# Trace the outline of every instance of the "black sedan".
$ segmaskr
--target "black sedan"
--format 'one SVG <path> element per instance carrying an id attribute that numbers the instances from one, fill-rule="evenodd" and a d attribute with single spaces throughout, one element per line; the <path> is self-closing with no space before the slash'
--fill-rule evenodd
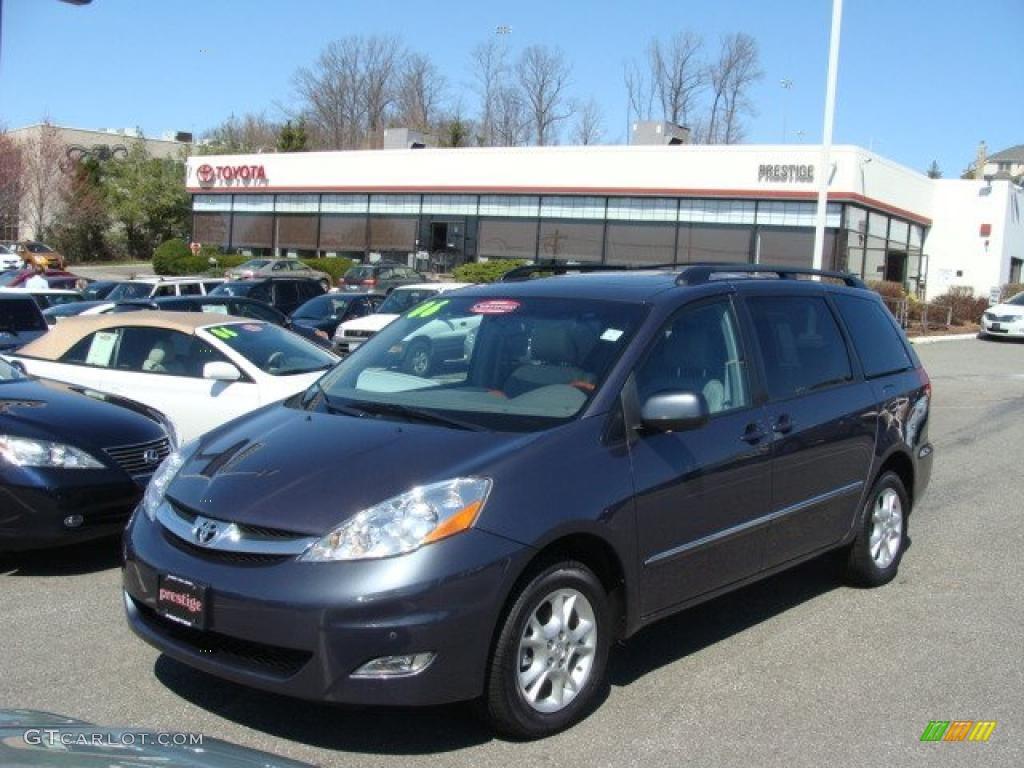
<path id="1" fill-rule="evenodd" d="M 131 401 L 67 385 L 31 378 L 0 358 L 0 551 L 13 551 L 73 543 L 119 533 L 156 468 L 173 447 L 166 422 L 158 412 Z"/>
<path id="2" fill-rule="evenodd" d="M 343 322 L 370 314 L 376 311 L 385 297 L 370 294 L 348 293 L 333 293 L 311 299 L 292 312 L 290 317 L 295 325 L 319 330 L 332 338 L 338 325 Z"/>
<path id="3" fill-rule="evenodd" d="M 0 294 L 0 352 L 11 352 L 34 340 L 48 331 L 47 323 L 37 303 L 31 294 L 21 291 L 13 292 Z"/>

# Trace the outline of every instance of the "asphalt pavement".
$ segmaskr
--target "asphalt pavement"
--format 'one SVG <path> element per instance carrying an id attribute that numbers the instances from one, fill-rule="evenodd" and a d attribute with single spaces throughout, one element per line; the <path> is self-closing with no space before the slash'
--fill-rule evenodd
<path id="1" fill-rule="evenodd" d="M 659 623 L 612 652 L 608 697 L 593 715 L 570 731 L 540 742 L 516 743 L 495 739 L 477 722 L 472 704 L 420 710 L 342 708 L 289 700 L 208 677 L 164 657 L 131 635 L 122 616 L 117 546 L 107 544 L 0 558 L 0 706 L 49 710 L 96 723 L 173 731 L 194 731 L 326 766 L 611 766 L 793 766 L 1024 765 L 1024 527 L 1020 524 L 1024 503 L 1024 344 L 968 340 L 925 345 L 918 349 L 934 383 L 934 403 L 930 432 L 936 451 L 932 484 L 910 519 L 911 544 L 896 581 L 878 590 L 843 587 L 826 559 L 812 562 Z M 921 743 L 920 738 L 930 720 L 997 720 L 988 743 Z"/>

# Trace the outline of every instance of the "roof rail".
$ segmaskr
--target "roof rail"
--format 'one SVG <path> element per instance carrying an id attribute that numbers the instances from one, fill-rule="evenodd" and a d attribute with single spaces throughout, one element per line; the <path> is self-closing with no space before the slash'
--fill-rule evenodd
<path id="1" fill-rule="evenodd" d="M 863 289 L 867 287 L 860 278 L 850 273 L 782 265 L 769 266 L 745 263 L 741 264 L 715 263 L 701 263 L 684 266 L 677 279 L 678 285 L 696 285 L 711 281 L 715 275 L 726 277 L 739 274 L 744 275 L 771 274 L 776 275 L 778 279 L 796 279 L 802 275 L 833 278 L 842 281 L 846 286 Z"/>
<path id="2" fill-rule="evenodd" d="M 554 262 L 539 262 L 516 267 L 501 275 L 500 281 L 519 281 L 532 279 L 534 275 L 545 277 L 557 275 L 601 272 L 650 270 L 672 268 L 676 265 L 670 264 L 642 265 L 632 264 L 588 263 Z"/>

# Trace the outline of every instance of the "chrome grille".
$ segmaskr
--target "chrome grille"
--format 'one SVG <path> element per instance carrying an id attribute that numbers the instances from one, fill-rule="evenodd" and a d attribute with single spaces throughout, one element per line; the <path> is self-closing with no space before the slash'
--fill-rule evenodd
<path id="1" fill-rule="evenodd" d="M 367 330 L 346 330 L 344 333 L 344 337 L 349 338 L 369 338 L 373 336 L 375 332 Z"/>
<path id="2" fill-rule="evenodd" d="M 148 474 L 153 472 L 159 464 L 170 452 L 169 438 L 165 437 L 158 440 L 132 445 L 106 448 L 105 453 L 118 464 L 118 466 L 130 475 Z M 147 453 L 151 458 L 155 456 L 155 461 L 147 461 Z"/>

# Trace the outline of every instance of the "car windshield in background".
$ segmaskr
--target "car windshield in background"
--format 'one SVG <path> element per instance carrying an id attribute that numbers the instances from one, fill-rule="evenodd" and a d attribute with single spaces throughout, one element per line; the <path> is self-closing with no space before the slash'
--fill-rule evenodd
<path id="1" fill-rule="evenodd" d="M 330 314 L 343 315 L 347 306 L 353 299 L 338 295 L 330 295 L 315 298 L 305 303 L 292 314 L 295 319 L 317 319 Z"/>
<path id="2" fill-rule="evenodd" d="M 264 372 L 276 376 L 283 376 L 307 373 L 329 368 L 336 362 L 336 358 L 310 342 L 275 325 L 254 322 L 250 323 L 234 323 L 207 327 L 205 330 Z"/>
<path id="3" fill-rule="evenodd" d="M 64 294 L 52 293 L 50 294 L 45 294 L 44 297 L 47 303 L 47 306 L 58 306 L 81 302 L 84 298 L 78 294 Z"/>
<path id="4" fill-rule="evenodd" d="M 374 277 L 374 268 L 367 266 L 365 267 L 354 267 L 349 269 L 344 275 L 345 279 L 356 279 L 360 280 Z"/>
<path id="5" fill-rule="evenodd" d="M 6 300 L 0 301 L 0 333 L 8 333 L 25 331 L 46 330 L 47 326 L 35 302 L 30 296 L 27 301 L 15 300 Z"/>
<path id="6" fill-rule="evenodd" d="M 118 301 L 145 298 L 149 297 L 152 292 L 153 286 L 147 283 L 122 283 L 114 288 L 106 297 L 108 301 Z"/>
<path id="7" fill-rule="evenodd" d="M 0 382 L 4 382 L 24 378 L 24 376 L 18 370 L 2 359 L 0 359 Z"/>
<path id="8" fill-rule="evenodd" d="M 209 292 L 208 295 L 217 296 L 236 296 L 245 297 L 252 291 L 256 283 L 234 282 L 236 283 L 223 283 L 218 285 L 214 290 Z"/>
<path id="9" fill-rule="evenodd" d="M 641 305 L 607 301 L 538 298 L 499 300 L 459 296 L 425 301 L 384 329 L 320 382 L 325 397 L 323 407 L 403 419 L 450 419 L 454 423 L 504 431 L 526 431 L 552 427 L 576 416 L 598 389 L 647 312 Z"/>
<path id="10" fill-rule="evenodd" d="M 100 301 L 78 301 L 71 303 L 51 306 L 43 310 L 44 317 L 52 318 L 63 317 L 69 317 L 78 315 L 86 310 L 104 303 Z"/>
<path id="11" fill-rule="evenodd" d="M 382 314 L 401 314 L 422 301 L 438 294 L 438 289 L 396 289 L 390 294 L 377 311 Z"/>
<path id="12" fill-rule="evenodd" d="M 1012 305 L 1024 306 L 1024 292 L 1023 292 L 1016 295 L 1009 299 L 1004 303 Z"/>
<path id="13" fill-rule="evenodd" d="M 236 270 L 254 269 L 259 269 L 270 263 L 268 260 L 258 259 L 247 261 L 236 267 Z"/>

